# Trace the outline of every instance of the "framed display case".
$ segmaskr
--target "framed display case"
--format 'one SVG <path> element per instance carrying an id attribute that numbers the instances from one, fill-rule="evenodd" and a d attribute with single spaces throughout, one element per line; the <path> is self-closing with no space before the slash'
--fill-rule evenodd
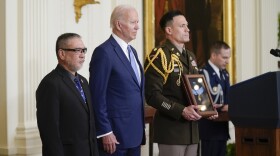
<path id="1" fill-rule="evenodd" d="M 207 117 L 218 114 L 216 110 L 213 106 L 213 101 L 211 97 L 211 95 L 209 91 L 208 86 L 204 77 L 205 76 L 201 74 L 193 75 L 189 75 L 185 74 L 182 78 L 184 83 L 183 82 L 185 90 L 190 103 L 198 106 L 198 108 L 197 112 L 203 117 Z"/>

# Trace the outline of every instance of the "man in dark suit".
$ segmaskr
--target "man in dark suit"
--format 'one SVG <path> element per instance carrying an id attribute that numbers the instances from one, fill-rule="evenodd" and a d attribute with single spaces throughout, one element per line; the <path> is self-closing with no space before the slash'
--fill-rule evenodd
<path id="1" fill-rule="evenodd" d="M 144 83 L 143 70 L 137 56 L 136 50 L 128 43 L 136 38 L 137 30 L 139 29 L 138 20 L 139 22 L 137 11 L 133 7 L 125 5 L 120 5 L 115 8 L 112 13 L 110 22 L 112 29 L 112 34 L 108 40 L 103 43 L 94 50 L 90 64 L 90 78 L 89 82 L 93 100 L 93 107 L 95 112 L 98 143 L 100 145 L 99 150 L 101 156 L 113 155 L 116 156 L 140 156 L 140 145 L 145 143 L 144 118 Z"/>
<path id="2" fill-rule="evenodd" d="M 87 50 L 84 45 L 79 35 L 74 33 L 65 33 L 58 37 L 56 44 L 56 53 L 58 61 L 58 64 L 56 68 L 43 78 L 36 92 L 37 110 L 37 122 L 43 146 L 42 151 L 44 156 L 98 156 L 96 137 L 95 123 L 90 92 L 87 80 L 82 76 L 77 73 L 77 72 L 82 66 L 85 60 L 85 54 Z"/>
<path id="3" fill-rule="evenodd" d="M 210 58 L 203 69 L 202 67 L 201 73 L 204 74 L 213 100 L 214 105 L 219 112 L 224 111 L 228 111 L 228 90 L 230 85 L 229 80 L 229 75 L 226 69 L 226 65 L 228 64 L 231 55 L 230 48 L 225 42 L 221 41 L 217 41 L 212 44 L 210 51 Z M 199 121 L 199 129 L 201 141 L 201 156 L 226 156 L 226 143 L 229 138 L 228 121 L 212 121 L 203 119 Z"/>

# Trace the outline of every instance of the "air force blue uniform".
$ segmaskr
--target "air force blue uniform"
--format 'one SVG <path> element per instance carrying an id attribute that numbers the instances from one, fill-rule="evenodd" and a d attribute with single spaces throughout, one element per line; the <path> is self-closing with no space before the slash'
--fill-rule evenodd
<path id="1" fill-rule="evenodd" d="M 202 143 L 202 156 L 208 155 L 206 156 L 225 156 L 226 151 L 226 142 L 229 138 L 228 121 L 214 121 L 206 119 L 201 119 L 199 122 L 199 133 Z M 229 75 L 227 71 L 225 70 L 221 70 L 220 73 L 220 78 L 209 63 L 206 64 L 199 73 L 204 74 L 204 75 L 208 84 L 212 97 L 214 103 L 219 104 L 228 104 L 228 92 L 230 84 L 229 81 Z M 203 151 L 208 151 L 211 150 L 211 154 L 209 153 L 204 153 Z M 218 109 L 218 113 L 220 111 L 219 107 Z M 211 148 L 212 149 L 207 149 L 207 148 Z"/>

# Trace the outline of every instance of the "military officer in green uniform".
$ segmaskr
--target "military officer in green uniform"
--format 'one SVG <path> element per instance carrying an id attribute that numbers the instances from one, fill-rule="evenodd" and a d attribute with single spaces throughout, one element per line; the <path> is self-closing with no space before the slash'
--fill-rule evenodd
<path id="1" fill-rule="evenodd" d="M 195 55 L 191 52 L 185 49 L 185 43 L 189 41 L 189 32 L 188 23 L 183 14 L 179 11 L 170 11 L 163 15 L 160 21 L 160 25 L 163 31 L 165 32 L 166 40 L 163 45 L 153 49 L 146 57 L 144 66 L 145 70 L 145 95 L 147 104 L 157 109 L 154 119 L 154 142 L 158 143 L 159 151 L 159 156 L 192 156 L 197 155 L 197 150 L 199 141 L 198 128 L 198 121 L 201 117 L 196 111 L 197 107 L 188 103 L 188 99 L 184 90 L 182 79 L 182 74 L 198 74 L 198 68 L 195 59 Z"/>

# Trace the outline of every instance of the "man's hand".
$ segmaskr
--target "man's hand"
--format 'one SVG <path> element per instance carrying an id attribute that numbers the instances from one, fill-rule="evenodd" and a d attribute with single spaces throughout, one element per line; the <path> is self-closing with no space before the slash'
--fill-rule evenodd
<path id="1" fill-rule="evenodd" d="M 116 150 L 116 144 L 120 144 L 119 143 L 116 138 L 114 134 L 112 133 L 108 135 L 107 135 L 103 137 L 102 136 L 102 140 L 104 151 L 105 151 L 111 154 L 115 152 Z"/>
<path id="2" fill-rule="evenodd" d="M 217 109 L 218 108 L 220 108 L 224 106 L 223 104 L 213 104 L 213 107 Z"/>
<path id="3" fill-rule="evenodd" d="M 194 105 L 190 105 L 190 106 L 184 108 L 183 113 L 182 111 L 182 116 L 187 120 L 194 121 L 198 120 L 202 117 L 194 110 L 197 109 L 198 109 L 198 107 Z"/>
<path id="4" fill-rule="evenodd" d="M 229 112 L 228 111 L 228 104 L 225 104 L 221 109 L 221 111 Z"/>
<path id="5" fill-rule="evenodd" d="M 222 111 L 228 112 L 228 104 L 214 104 L 212 105 L 216 108 L 221 108 L 221 112 Z"/>
<path id="6" fill-rule="evenodd" d="M 216 115 L 213 115 L 207 118 L 207 119 L 212 120 L 217 119 L 218 118 L 218 114 L 214 114 Z"/>

